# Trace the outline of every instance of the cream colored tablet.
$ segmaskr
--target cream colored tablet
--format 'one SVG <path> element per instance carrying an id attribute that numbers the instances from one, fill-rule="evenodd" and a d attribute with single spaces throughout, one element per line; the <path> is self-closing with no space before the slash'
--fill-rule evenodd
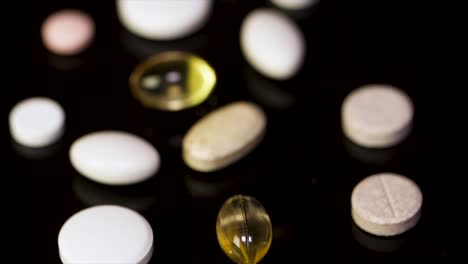
<path id="1" fill-rule="evenodd" d="M 399 143 L 405 139 L 411 131 L 414 110 L 411 99 L 401 90 L 391 85 L 379 84 L 370 84 L 358 88 L 353 91 L 344 99 L 341 110 L 341 119 L 343 132 L 354 143 L 361 146 L 371 148 L 384 148 L 393 146 Z"/>
<path id="2" fill-rule="evenodd" d="M 209 172 L 221 169 L 237 161 L 252 151 L 262 139 L 266 128 L 266 116 L 262 109 L 257 105 L 253 103 L 244 101 L 237 101 L 224 106 L 208 114 L 193 125 L 183 138 L 183 159 L 188 166 L 195 170 L 205 172 Z"/>
<path id="3" fill-rule="evenodd" d="M 320 1 L 318 0 L 271 0 L 272 3 L 281 8 L 289 10 L 299 10 L 308 8 L 314 5 Z"/>
<path id="4" fill-rule="evenodd" d="M 353 190 L 351 195 L 352 217 L 356 225 L 366 232 L 379 236 L 392 236 L 401 234 L 407 231 L 416 225 L 420 218 L 423 199 L 422 192 L 416 183 L 412 180 L 402 175 L 391 173 L 379 173 L 367 177 L 357 184 Z"/>
<path id="5" fill-rule="evenodd" d="M 35 148 L 40 147 L 45 147 L 57 142 L 62 137 L 65 127 L 65 112 L 61 105 L 53 99 L 45 97 L 30 97 L 19 102 L 11 109 L 9 116 L 9 123 L 10 133 L 15 142 L 27 147 L 31 147 Z"/>
<path id="6" fill-rule="evenodd" d="M 64 223 L 59 232 L 58 239 L 58 245 L 60 258 L 63 264 L 82 264 L 86 263 L 99 264 L 121 263 L 130 264 L 147 264 L 151 260 L 153 249 L 153 232 L 152 228 L 146 219 L 137 212 L 122 206 L 112 205 L 101 205 L 84 209 L 74 214 Z"/>

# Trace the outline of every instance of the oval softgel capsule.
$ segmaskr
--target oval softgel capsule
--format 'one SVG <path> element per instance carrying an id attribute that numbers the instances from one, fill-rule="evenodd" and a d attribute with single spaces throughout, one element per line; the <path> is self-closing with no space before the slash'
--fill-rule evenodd
<path id="1" fill-rule="evenodd" d="M 69 157 L 72 165 L 79 173 L 93 181 L 109 185 L 123 185 L 139 183 L 150 178 L 159 170 L 160 164 L 160 157 L 159 153 L 154 146 L 144 139 L 136 135 L 122 131 L 96 131 L 83 136 L 75 140 L 71 146 L 69 152 Z"/>
<path id="2" fill-rule="evenodd" d="M 305 54 L 305 39 L 301 31 L 294 21 L 284 14 L 279 11 L 269 8 L 260 8 L 250 12 L 244 19 L 241 26 L 240 37 L 241 50 L 245 58 L 251 66 L 264 75 L 270 78 L 278 80 L 285 80 L 293 77 L 300 69 L 303 63 Z"/>
<path id="3" fill-rule="evenodd" d="M 203 172 L 209 172 L 221 169 L 239 160 L 253 150 L 262 139 L 266 128 L 267 119 L 263 110 L 257 105 L 251 102 L 243 101 L 237 101 L 224 106 L 208 114 L 194 124 L 185 135 L 183 139 L 183 159 L 188 166 L 195 170 Z"/>

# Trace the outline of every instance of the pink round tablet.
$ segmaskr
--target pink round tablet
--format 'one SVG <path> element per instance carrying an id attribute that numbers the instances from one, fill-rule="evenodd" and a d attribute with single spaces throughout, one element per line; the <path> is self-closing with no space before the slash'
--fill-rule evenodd
<path id="1" fill-rule="evenodd" d="M 53 13 L 46 18 L 42 25 L 41 34 L 43 42 L 46 48 L 52 52 L 61 55 L 75 55 L 85 50 L 91 43 L 94 37 L 95 29 L 94 21 L 89 15 L 82 11 L 73 9 L 63 9 Z"/>

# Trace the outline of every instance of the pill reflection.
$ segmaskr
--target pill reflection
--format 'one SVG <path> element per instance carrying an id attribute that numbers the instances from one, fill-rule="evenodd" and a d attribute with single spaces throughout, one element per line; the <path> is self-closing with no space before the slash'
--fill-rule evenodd
<path id="1" fill-rule="evenodd" d="M 278 82 L 266 78 L 257 73 L 253 68 L 246 64 L 244 66 L 244 76 L 246 83 L 248 91 L 253 98 L 258 101 L 262 104 L 275 109 L 280 109 L 280 110 L 289 108 L 294 105 L 296 99 L 294 95 L 281 88 Z"/>
<path id="2" fill-rule="evenodd" d="M 359 161 L 363 163 L 374 165 L 382 165 L 391 162 L 397 156 L 398 150 L 398 146 L 387 148 L 381 149 L 367 148 L 360 146 L 354 143 L 344 136 L 343 137 L 343 145 L 346 151 L 350 156 Z"/>
<path id="3" fill-rule="evenodd" d="M 142 211 L 147 210 L 155 205 L 157 201 L 156 195 L 143 187 L 139 186 L 109 186 L 96 183 L 85 178 L 78 174 L 76 174 L 72 181 L 72 188 L 75 195 L 80 202 L 85 206 L 92 206 L 110 204 L 118 205 L 130 208 L 137 211 Z"/>
<path id="4" fill-rule="evenodd" d="M 76 70 L 80 68 L 83 68 L 85 64 L 85 57 L 82 55 L 67 56 L 63 56 L 55 54 L 49 52 L 46 56 L 47 56 L 47 62 L 53 67 L 58 70 L 66 72 Z"/>
<path id="5" fill-rule="evenodd" d="M 356 224 L 352 223 L 352 236 L 354 237 L 355 241 L 359 243 L 363 247 L 369 250 L 379 253 L 390 253 L 395 252 L 400 250 L 405 242 L 406 241 L 405 234 L 394 237 L 381 237 L 375 236 L 366 232 L 359 228 Z"/>
<path id="6" fill-rule="evenodd" d="M 224 180 L 218 180 L 202 179 L 191 174 L 186 174 L 184 177 L 184 182 L 189 195 L 195 198 L 208 198 L 216 196 L 223 193 L 228 189 L 234 185 L 234 178 L 224 178 Z"/>
<path id="7" fill-rule="evenodd" d="M 16 141 L 12 139 L 10 140 L 12 148 L 19 156 L 20 156 L 26 159 L 35 160 L 41 160 L 49 158 L 53 156 L 58 153 L 61 149 L 63 145 L 63 141 L 64 140 L 60 139 L 53 143 L 53 144 L 42 147 L 37 147 L 37 148 L 25 146 L 16 142 Z"/>

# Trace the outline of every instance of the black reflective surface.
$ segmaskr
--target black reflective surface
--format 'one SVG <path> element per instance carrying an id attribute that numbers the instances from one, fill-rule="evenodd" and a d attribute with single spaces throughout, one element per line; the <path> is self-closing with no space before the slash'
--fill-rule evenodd
<path id="1" fill-rule="evenodd" d="M 461 121 L 467 113 L 456 74 L 446 62 L 446 57 L 457 53 L 440 45 L 441 29 L 434 18 L 440 7 L 432 4 L 419 5 L 405 1 L 344 1 L 324 0 L 307 12 L 287 12 L 298 24 L 306 36 L 307 54 L 304 66 L 297 76 L 287 81 L 273 81 L 259 75 L 245 62 L 239 48 L 239 28 L 243 17 L 256 6 L 273 6 L 266 1 L 216 0 L 211 20 L 199 32 L 181 40 L 166 42 L 147 41 L 134 36 L 122 28 L 117 19 L 113 1 L 72 1 L 52 3 L 28 3 L 28 8 L 17 3 L 12 10 L 15 21 L 11 34 L 3 38 L 9 47 L 3 75 L 1 147 L 4 206 L 6 255 L 12 254 L 13 263 L 59 263 L 57 236 L 62 224 L 74 213 L 88 206 L 105 203 L 125 205 L 142 213 L 151 223 L 155 233 L 155 248 L 152 263 L 232 263 L 217 244 L 215 227 L 218 210 L 227 198 L 236 194 L 247 194 L 259 200 L 270 215 L 273 227 L 273 240 L 270 250 L 261 263 L 329 263 L 333 260 L 351 262 L 373 259 L 388 260 L 390 256 L 406 260 L 411 256 L 430 258 L 452 254 L 452 236 L 457 228 L 453 222 L 454 212 L 448 208 L 451 183 L 459 178 L 464 158 L 455 153 L 466 148 L 465 129 Z M 218 172 L 207 174 L 194 172 L 183 163 L 181 156 L 181 139 L 189 127 L 203 115 L 219 106 L 240 99 L 251 100 L 262 106 L 268 114 L 268 129 L 265 138 L 255 151 L 236 164 Z M 199 106 L 179 112 L 164 112 L 145 108 L 131 96 L 127 80 L 135 66 L 148 56 L 171 49 L 190 51 L 206 59 L 217 71 L 218 82 L 213 94 Z M 150 141 L 161 153 L 162 169 L 150 180 L 137 186 L 119 187 L 103 186 L 86 180 L 73 169 L 68 159 L 68 148 L 73 141 L 84 134 L 103 129 L 117 129 L 135 133 Z M 372 82 L 389 83 L 404 89 L 413 100 L 416 112 L 412 134 L 402 144 L 393 149 L 375 152 L 354 146 L 343 137 L 340 127 L 340 105 L 347 93 L 358 86 Z M 367 175 L 383 171 L 391 171 L 404 174 L 419 183 L 424 195 L 422 219 L 414 229 L 399 237 L 387 239 L 370 236 L 353 226 L 350 211 L 350 195 L 355 184 Z M 63 104 L 67 117 L 66 131 L 60 143 L 42 151 L 25 149 L 12 143 L 8 130 L 8 113 L 15 103 L 24 98 L 37 95 L 48 96 Z M 77 57 L 60 57 L 47 52 L 41 42 L 39 29 L 43 20 L 51 11 L 67 7 L 81 8 L 92 15 L 96 23 L 96 37 L 90 49 Z"/>

